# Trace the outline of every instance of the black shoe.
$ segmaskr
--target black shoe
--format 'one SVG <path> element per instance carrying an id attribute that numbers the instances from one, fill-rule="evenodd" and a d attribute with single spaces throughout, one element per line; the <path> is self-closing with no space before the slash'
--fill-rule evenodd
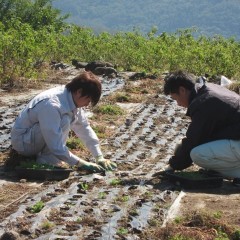
<path id="1" fill-rule="evenodd" d="M 240 187 L 240 178 L 234 178 L 232 182 L 233 186 Z"/>

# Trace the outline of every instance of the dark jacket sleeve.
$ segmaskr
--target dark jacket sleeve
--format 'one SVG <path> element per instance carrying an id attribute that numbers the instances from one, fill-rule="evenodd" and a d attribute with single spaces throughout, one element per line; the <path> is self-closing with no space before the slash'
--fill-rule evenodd
<path id="1" fill-rule="evenodd" d="M 172 168 L 176 170 L 180 170 L 184 169 L 188 167 L 192 164 L 192 160 L 190 156 L 190 153 L 193 148 L 201 144 L 208 142 L 213 134 L 216 124 L 218 118 L 215 114 L 221 114 L 217 106 L 220 105 L 216 103 L 216 99 L 212 98 L 213 99 L 208 99 L 203 102 L 196 107 L 194 107 L 194 111 L 190 112 L 191 116 L 191 122 L 188 128 L 186 133 L 186 137 L 182 139 L 182 145 L 175 155 L 170 158 L 169 163 Z"/>
<path id="2" fill-rule="evenodd" d="M 202 119 L 196 117 L 196 119 L 193 119 L 188 128 L 186 135 L 186 137 L 182 139 L 181 146 L 175 154 L 175 155 L 170 158 L 169 163 L 172 168 L 176 170 L 181 170 L 191 166 L 192 162 L 190 155 L 191 150 L 200 143 L 203 136 L 200 125 L 206 125 L 207 123 L 204 124 L 204 122 L 200 120 Z"/>

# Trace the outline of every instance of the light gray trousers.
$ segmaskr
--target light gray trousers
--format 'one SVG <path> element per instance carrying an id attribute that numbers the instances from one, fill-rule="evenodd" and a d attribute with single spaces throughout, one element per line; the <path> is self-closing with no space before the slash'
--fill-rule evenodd
<path id="1" fill-rule="evenodd" d="M 219 140 L 215 141 L 200 145 L 196 147 L 191 151 L 190 155 L 194 163 L 203 168 L 217 171 L 226 177 L 236 178 L 240 178 L 240 140 Z"/>
<path id="2" fill-rule="evenodd" d="M 51 152 L 47 146 L 45 141 L 42 135 L 41 130 L 39 124 L 35 124 L 26 134 L 32 135 L 27 138 L 32 139 L 32 141 L 30 142 L 24 142 L 24 151 L 22 152 L 18 151 L 19 154 L 26 156 L 37 156 L 36 162 L 40 163 L 53 165 L 58 166 L 60 166 L 65 163 L 59 159 L 53 154 Z M 67 119 L 63 119 L 61 123 L 62 134 L 62 138 L 63 144 L 67 144 L 66 143 L 70 129 L 69 122 L 65 120 Z"/>

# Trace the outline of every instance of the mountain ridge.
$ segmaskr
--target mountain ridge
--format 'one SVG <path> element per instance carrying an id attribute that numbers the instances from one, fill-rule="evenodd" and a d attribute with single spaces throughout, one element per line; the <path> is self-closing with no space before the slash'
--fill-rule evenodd
<path id="1" fill-rule="evenodd" d="M 225 37 L 234 37 L 240 40 L 240 29 L 239 25 L 240 19 L 240 1 L 236 0 L 227 1 L 229 0 L 203 0 L 199 2 L 195 0 L 163 0 L 159 1 L 149 0 L 139 0 L 135 1 L 129 0 L 118 0 L 114 1 L 106 0 L 91 0 L 87 1 L 79 0 L 54 0 L 53 6 L 61 10 L 63 14 L 70 13 L 70 16 L 68 22 L 83 26 L 92 28 L 96 32 L 106 31 L 111 33 L 122 31 L 133 31 L 133 29 L 137 29 L 144 33 L 149 32 L 153 27 L 157 27 L 157 33 L 167 32 L 169 33 L 173 33 L 180 29 L 196 28 L 200 34 L 212 36 L 215 35 L 221 35 Z"/>

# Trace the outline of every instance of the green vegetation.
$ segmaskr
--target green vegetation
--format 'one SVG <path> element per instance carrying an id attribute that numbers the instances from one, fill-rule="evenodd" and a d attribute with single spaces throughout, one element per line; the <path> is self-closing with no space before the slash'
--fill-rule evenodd
<path id="1" fill-rule="evenodd" d="M 102 199 L 106 199 L 107 193 L 105 192 L 100 192 L 99 191 L 98 198 Z"/>
<path id="2" fill-rule="evenodd" d="M 121 115 L 123 114 L 123 110 L 117 105 L 107 104 L 105 105 L 100 105 L 95 108 L 94 111 L 96 113 L 106 114 L 111 115 Z"/>
<path id="3" fill-rule="evenodd" d="M 129 200 L 129 196 L 125 195 L 124 196 L 120 196 L 116 198 L 116 201 L 125 202 L 127 202 Z"/>
<path id="4" fill-rule="evenodd" d="M 167 70 L 184 69 L 192 72 L 198 75 L 206 73 L 210 75 L 224 75 L 228 77 L 237 79 L 240 75 L 240 42 L 232 38 L 225 38 L 221 36 L 208 37 L 204 35 L 196 36 L 196 29 L 191 29 L 179 30 L 174 33 L 168 33 L 164 32 L 159 35 L 156 34 L 156 28 L 152 28 L 147 35 L 141 34 L 137 29 L 130 32 L 121 32 L 113 33 L 103 32 L 97 35 L 90 29 L 63 23 L 67 16 L 60 17 L 60 11 L 51 7 L 51 0 L 38 0 L 34 1 L 26 0 L 19 1 L 15 0 L 5 0 L 0 7 L 1 16 L 0 21 L 0 85 L 7 84 L 11 87 L 15 87 L 17 81 L 34 81 L 46 78 L 48 64 L 53 61 L 69 63 L 70 65 L 72 59 L 76 59 L 87 62 L 98 60 L 110 62 L 118 66 L 118 70 L 122 70 L 139 71 L 149 73 L 161 73 Z M 121 111 L 112 110 L 113 106 L 106 106 L 103 110 L 110 114 L 121 114 Z M 125 95 L 123 102 L 127 100 Z"/>
<path id="5" fill-rule="evenodd" d="M 220 219 L 222 216 L 222 211 L 218 211 L 214 213 L 213 212 L 213 217 L 218 218 L 216 219 Z"/>
<path id="6" fill-rule="evenodd" d="M 87 191 L 89 189 L 89 185 L 87 183 L 83 182 L 81 183 L 79 183 L 78 186 L 80 189 Z"/>
<path id="7" fill-rule="evenodd" d="M 129 232 L 128 231 L 126 228 L 122 227 L 117 230 L 117 234 L 121 235 L 125 235 Z"/>
<path id="8" fill-rule="evenodd" d="M 34 161 L 22 161 L 24 162 L 20 162 L 20 167 L 28 169 L 52 169 L 56 168 L 52 165 L 46 164 L 41 164 L 37 163 Z"/>
<path id="9" fill-rule="evenodd" d="M 20 20 L 21 23 L 25 23 L 29 24 L 32 28 L 37 30 L 47 26 L 53 27 L 57 30 L 61 30 L 67 24 L 63 21 L 68 18 L 69 14 L 61 16 L 61 11 L 57 9 L 52 6 L 52 0 L 37 0 L 33 1 L 29 0 L 1 0 L 0 7 L 0 21 L 7 27 L 11 27 L 11 24 L 15 22 L 16 20 Z"/>
<path id="10" fill-rule="evenodd" d="M 38 202 L 31 207 L 30 206 L 30 210 L 29 208 L 30 212 L 34 213 L 38 213 L 39 212 L 43 209 L 44 205 L 45 204 L 41 201 Z"/>

